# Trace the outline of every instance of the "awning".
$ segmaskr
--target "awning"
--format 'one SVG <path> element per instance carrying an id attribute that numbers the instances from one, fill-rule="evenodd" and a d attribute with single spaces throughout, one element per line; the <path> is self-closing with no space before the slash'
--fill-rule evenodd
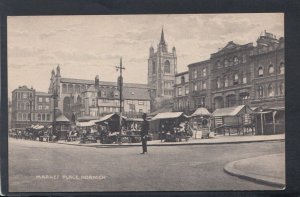
<path id="1" fill-rule="evenodd" d="M 143 122 L 143 119 L 141 118 L 127 118 L 126 121 L 140 122 Z"/>
<path id="2" fill-rule="evenodd" d="M 239 106 L 224 108 L 220 108 L 215 110 L 212 115 L 216 117 L 231 116 L 236 116 L 242 111 L 244 111 L 246 113 L 253 113 L 253 111 L 246 105 L 239 105 Z"/>
<path id="3" fill-rule="evenodd" d="M 60 116 L 56 118 L 56 122 L 70 122 L 68 118 L 67 119 L 64 115 L 60 115 Z"/>
<path id="4" fill-rule="evenodd" d="M 91 120 L 93 121 L 83 122 L 76 122 L 76 126 L 81 127 L 87 127 L 94 126 L 95 125 L 95 121 Z"/>
<path id="5" fill-rule="evenodd" d="M 166 119 L 170 119 L 179 118 L 179 117 L 184 115 L 183 112 L 165 112 L 163 113 L 159 113 L 151 119 L 153 120 Z"/>
<path id="6" fill-rule="evenodd" d="M 109 114 L 104 116 L 97 120 L 94 120 L 95 123 L 104 122 L 105 121 L 109 121 L 109 120 L 114 118 L 115 115 L 117 119 L 118 118 L 121 117 L 116 113 L 111 113 L 113 114 Z M 122 116 L 122 119 L 126 120 L 126 117 L 124 116 Z"/>
<path id="7" fill-rule="evenodd" d="M 190 117 L 199 116 L 211 116 L 211 113 L 205 108 L 201 107 L 197 109 Z"/>

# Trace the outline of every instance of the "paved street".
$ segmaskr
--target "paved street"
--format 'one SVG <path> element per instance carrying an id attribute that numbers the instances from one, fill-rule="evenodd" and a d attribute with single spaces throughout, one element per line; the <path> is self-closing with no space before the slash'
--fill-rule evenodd
<path id="1" fill-rule="evenodd" d="M 229 162 L 242 159 L 264 155 L 284 153 L 284 142 L 268 142 L 252 143 L 208 145 L 164 146 L 149 147 L 149 155 L 140 155 L 141 147 L 109 147 L 107 148 L 83 147 L 49 143 L 10 139 L 9 150 L 9 187 L 10 192 L 25 192 L 30 191 L 34 192 L 69 191 L 154 191 L 207 190 L 270 190 L 278 188 L 258 184 L 232 176 L 224 172 L 223 167 Z"/>

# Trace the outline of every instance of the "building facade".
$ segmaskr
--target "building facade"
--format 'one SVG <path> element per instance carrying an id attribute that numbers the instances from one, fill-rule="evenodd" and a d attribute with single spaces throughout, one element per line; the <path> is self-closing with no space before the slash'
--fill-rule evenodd
<path id="1" fill-rule="evenodd" d="M 185 72 L 179 73 L 175 75 L 174 95 L 174 106 L 173 110 L 176 111 L 182 111 L 187 113 L 188 112 L 190 107 L 189 96 L 189 92 L 190 88 L 189 85 L 189 72 L 187 71 Z"/>
<path id="2" fill-rule="evenodd" d="M 190 81 L 189 87 L 190 89 L 189 94 L 190 92 L 189 99 L 190 104 L 189 107 L 190 107 L 189 112 L 195 111 L 196 109 L 200 107 L 204 107 L 210 110 L 211 108 L 211 75 L 210 64 L 210 60 L 205 60 L 207 61 L 203 61 L 191 64 L 188 65 L 189 77 L 189 83 Z"/>
<path id="3" fill-rule="evenodd" d="M 61 77 L 59 65 L 56 69 L 56 75 L 54 70 L 52 70 L 51 74 L 49 90 L 49 94 L 53 94 L 56 92 L 58 96 L 57 101 L 58 111 L 70 119 L 74 114 L 76 118 L 85 116 L 98 117 L 109 113 L 118 112 L 120 108 L 119 99 L 119 91 L 117 86 L 117 82 L 100 81 L 98 74 L 95 78 L 95 80 L 87 80 Z M 124 83 L 123 86 L 123 104 L 124 114 L 136 117 L 140 117 L 142 113 L 150 113 L 150 95 L 148 85 L 144 84 Z"/>
<path id="4" fill-rule="evenodd" d="M 42 92 L 38 92 L 34 89 L 26 86 L 21 86 L 12 92 L 12 110 L 11 123 L 11 127 L 16 128 L 21 128 L 30 127 L 30 124 L 49 125 L 53 122 L 53 102 L 52 95 L 47 93 Z"/>

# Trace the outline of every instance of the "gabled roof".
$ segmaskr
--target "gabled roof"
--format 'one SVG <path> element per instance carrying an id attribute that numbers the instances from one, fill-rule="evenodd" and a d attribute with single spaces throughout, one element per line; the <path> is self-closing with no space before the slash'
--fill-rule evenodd
<path id="1" fill-rule="evenodd" d="M 235 116 L 239 115 L 243 110 L 246 113 L 253 113 L 253 111 L 246 105 L 239 105 L 239 106 L 224 108 L 220 108 L 215 110 L 212 115 L 216 117 L 216 116 L 220 117 L 227 116 Z"/>
<path id="2" fill-rule="evenodd" d="M 178 118 L 183 115 L 184 115 L 183 112 L 162 112 L 164 113 L 159 113 L 151 119 L 153 120 L 166 119 L 171 119 Z"/>
<path id="3" fill-rule="evenodd" d="M 191 116 L 191 117 L 198 116 L 209 116 L 212 114 L 205 108 L 201 107 L 197 109 Z"/>
<path id="4" fill-rule="evenodd" d="M 230 41 L 230 43 L 229 41 L 225 47 L 221 49 L 221 51 L 224 50 L 235 48 L 242 45 L 237 44 L 232 41 Z"/>
<path id="5" fill-rule="evenodd" d="M 60 115 L 60 116 L 56 118 L 56 122 L 70 122 L 68 118 L 67 119 L 64 115 Z"/>
<path id="6" fill-rule="evenodd" d="M 123 97 L 124 99 L 135 100 L 151 100 L 150 97 L 148 90 L 149 89 L 144 88 L 128 87 L 124 87 L 123 92 Z"/>

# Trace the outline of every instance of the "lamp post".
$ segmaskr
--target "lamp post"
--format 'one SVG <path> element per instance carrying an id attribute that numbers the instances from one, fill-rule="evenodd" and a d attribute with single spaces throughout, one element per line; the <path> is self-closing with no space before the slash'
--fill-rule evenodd
<path id="1" fill-rule="evenodd" d="M 120 73 L 120 76 L 118 78 L 118 86 L 120 94 L 119 100 L 120 104 L 120 118 L 119 122 L 120 128 L 118 129 L 120 129 L 119 133 L 120 131 L 120 137 L 122 133 L 122 110 L 123 112 L 122 107 L 122 99 L 123 83 L 122 70 L 123 70 L 126 68 L 122 66 L 122 56 L 120 59 L 120 64 L 121 65 L 117 66 L 116 67 L 117 72 L 119 69 Z M 121 143 L 121 138 L 120 141 Z"/>
<path id="2" fill-rule="evenodd" d="M 33 100 L 32 93 L 30 93 L 29 98 L 29 111 L 30 117 L 29 118 L 30 124 L 29 122 L 30 126 L 30 130 L 31 132 L 32 118 L 32 102 Z"/>
<path id="3" fill-rule="evenodd" d="M 56 87 L 53 86 L 53 93 L 51 97 L 53 98 L 53 124 L 52 126 L 53 130 L 52 134 L 55 134 L 56 132 L 56 117 L 55 119 L 56 115 L 56 110 L 55 112 L 56 108 L 55 110 L 56 104 L 56 100 L 58 96 Z"/>

